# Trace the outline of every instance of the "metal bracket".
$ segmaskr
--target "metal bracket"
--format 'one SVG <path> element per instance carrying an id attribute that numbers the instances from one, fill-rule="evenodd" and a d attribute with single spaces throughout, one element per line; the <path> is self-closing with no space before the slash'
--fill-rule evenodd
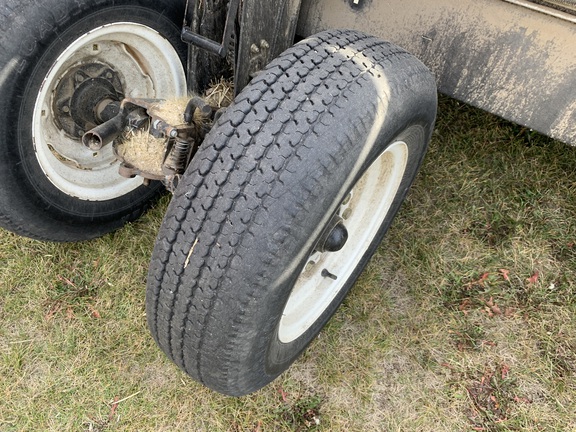
<path id="1" fill-rule="evenodd" d="M 301 0 L 245 0 L 242 5 L 239 38 L 237 42 L 238 48 L 238 54 L 235 71 L 235 93 L 238 94 L 258 72 L 262 69 L 273 59 L 293 44 L 299 13 Z"/>
<path id="2" fill-rule="evenodd" d="M 219 43 L 199 34 L 195 33 L 187 26 L 183 27 L 181 35 L 182 41 L 191 44 L 224 58 L 227 56 L 230 43 L 232 39 L 232 34 L 236 17 L 237 16 L 240 4 L 240 0 L 231 0 L 228 9 L 222 42 L 219 45 Z"/>

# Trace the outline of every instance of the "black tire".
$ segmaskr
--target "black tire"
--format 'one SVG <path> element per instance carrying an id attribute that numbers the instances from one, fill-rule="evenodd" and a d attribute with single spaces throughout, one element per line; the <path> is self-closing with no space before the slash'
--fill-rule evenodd
<path id="1" fill-rule="evenodd" d="M 167 97 L 185 93 L 185 62 L 186 47 L 179 38 L 185 5 L 167 0 L 3 0 L 0 12 L 0 92 L 2 99 L 0 106 L 0 226 L 19 234 L 38 239 L 57 241 L 79 241 L 103 235 L 138 217 L 163 190 L 157 181 L 146 187 L 142 178 L 124 179 L 118 175 L 111 148 L 107 146 L 100 152 L 93 152 L 82 146 L 80 139 L 82 129 L 78 127 L 73 107 L 85 107 L 89 92 L 79 96 L 81 73 L 92 82 L 108 79 L 120 96 Z M 91 122 L 82 120 L 81 126 L 90 126 Z M 168 71 L 169 80 L 160 77 L 167 74 L 162 71 Z M 155 54 L 164 50 L 165 56 Z M 140 81 L 132 82 L 135 75 Z"/>
<path id="2" fill-rule="evenodd" d="M 396 46 L 356 31 L 328 31 L 304 40 L 273 61 L 230 106 L 207 137 L 177 189 L 159 233 L 149 272 L 146 304 L 149 327 L 159 346 L 179 367 L 206 386 L 228 395 L 243 395 L 261 388 L 283 372 L 316 336 L 345 297 L 386 232 L 420 166 L 432 130 L 436 111 L 436 89 L 432 75 L 418 60 Z M 350 235 L 340 252 L 315 252 L 335 214 L 343 215 Z M 315 300 L 309 297 L 303 286 L 320 296 Z M 323 284 L 330 293 L 325 299 L 319 286 Z"/>

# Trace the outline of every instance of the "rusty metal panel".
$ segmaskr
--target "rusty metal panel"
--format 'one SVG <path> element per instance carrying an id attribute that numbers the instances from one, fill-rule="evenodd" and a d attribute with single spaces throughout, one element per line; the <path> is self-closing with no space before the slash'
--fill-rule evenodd
<path id="1" fill-rule="evenodd" d="M 228 4 L 228 0 L 205 0 L 193 2 L 188 5 L 187 16 L 187 23 L 192 31 L 213 40 L 221 40 L 224 28 Z M 189 44 L 188 57 L 188 90 L 197 94 L 201 93 L 207 89 L 214 78 L 226 74 L 226 71 L 229 67 L 227 61 L 192 44 Z"/>
<path id="2" fill-rule="evenodd" d="M 300 0 L 270 0 L 264 1 L 244 0 L 241 9 L 240 37 L 238 43 L 238 55 L 235 80 L 236 92 L 240 90 L 250 81 L 251 77 L 277 56 L 293 44 L 300 6 Z"/>
<path id="3" fill-rule="evenodd" d="M 554 15 L 501 0 L 385 0 L 303 0 L 298 31 L 299 35 L 306 36 L 328 28 L 353 28 L 377 35 L 400 45 L 421 59 L 436 75 L 440 91 L 471 104 L 570 144 L 576 145 L 576 25 L 573 21 L 574 16 L 554 10 Z"/>

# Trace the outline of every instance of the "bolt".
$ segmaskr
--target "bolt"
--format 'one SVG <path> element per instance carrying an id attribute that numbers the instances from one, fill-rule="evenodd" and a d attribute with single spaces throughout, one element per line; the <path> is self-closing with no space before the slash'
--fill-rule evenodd
<path id="1" fill-rule="evenodd" d="M 62 111 L 66 113 L 69 113 L 70 112 L 70 108 L 68 106 L 64 105 L 62 108 Z"/>
<path id="2" fill-rule="evenodd" d="M 322 278 L 323 277 L 327 277 L 333 280 L 337 280 L 337 276 L 331 273 L 326 269 L 323 269 L 321 273 Z"/>

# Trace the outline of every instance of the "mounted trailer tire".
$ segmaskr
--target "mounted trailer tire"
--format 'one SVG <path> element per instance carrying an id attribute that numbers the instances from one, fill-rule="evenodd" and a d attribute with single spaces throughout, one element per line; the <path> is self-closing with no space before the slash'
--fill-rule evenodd
<path id="1" fill-rule="evenodd" d="M 245 88 L 209 133 L 179 185 L 161 227 L 149 270 L 146 306 L 149 326 L 158 345 L 176 364 L 195 379 L 218 392 L 239 397 L 265 386 L 290 366 L 332 316 L 375 251 L 398 210 L 421 164 L 434 124 L 437 100 L 434 78 L 418 60 L 396 46 L 355 31 L 327 31 L 304 40 L 277 58 Z"/>
<path id="2" fill-rule="evenodd" d="M 127 179 L 118 174 L 119 163 L 115 158 L 110 145 L 94 152 L 81 144 L 82 133 L 104 121 L 101 116 L 105 106 L 111 101 L 129 97 L 164 98 L 186 94 L 185 67 L 186 46 L 179 40 L 184 6 L 167 0 L 79 0 L 3 0 L 0 12 L 0 92 L 2 99 L 0 106 L 0 226 L 19 234 L 42 240 L 73 241 L 89 239 L 109 232 L 138 217 L 163 190 L 158 182 L 145 186 L 141 177 Z"/>

